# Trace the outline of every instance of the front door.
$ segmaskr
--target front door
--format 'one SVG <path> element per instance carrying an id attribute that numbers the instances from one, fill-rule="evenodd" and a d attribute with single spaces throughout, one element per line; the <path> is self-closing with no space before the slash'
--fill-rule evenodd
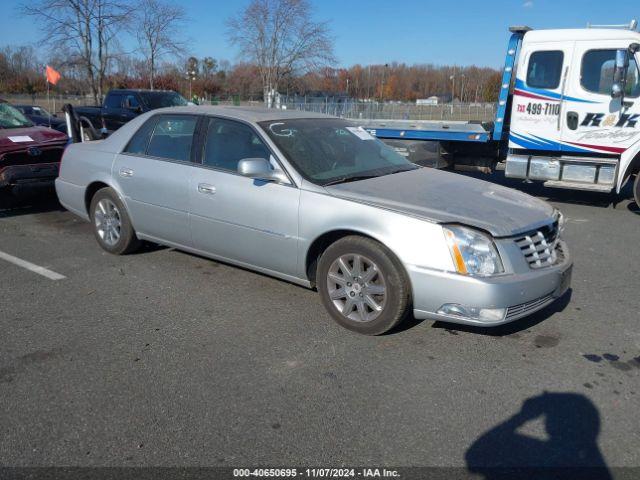
<path id="1" fill-rule="evenodd" d="M 167 242 L 188 247 L 192 246 L 189 228 L 189 191 L 195 167 L 192 161 L 192 151 L 193 139 L 198 117 L 193 115 L 179 115 L 153 115 L 134 135 L 123 153 L 117 155 L 114 163 L 112 175 L 117 180 L 135 229 L 138 233 Z"/>
<path id="2" fill-rule="evenodd" d="M 610 155 L 619 155 L 640 138 L 640 76 L 635 59 L 631 57 L 627 74 L 624 99 L 612 98 L 611 93 L 617 49 L 627 49 L 629 43 L 618 40 L 606 40 L 595 43 L 591 41 L 576 42 L 572 71 L 566 89 L 571 94 L 564 110 L 562 136 L 563 150 L 568 152 Z"/>
<path id="3" fill-rule="evenodd" d="M 509 148 L 558 152 L 562 149 L 560 141 L 562 125 L 560 120 L 567 100 L 566 93 L 566 80 L 571 74 L 574 42 L 552 42 L 536 43 L 526 42 L 526 35 L 520 56 L 513 96 L 513 103 L 510 127 Z"/>
<path id="4" fill-rule="evenodd" d="M 239 160 L 246 158 L 264 158 L 276 162 L 269 150 L 252 127 L 243 123 L 225 119 L 211 118 L 207 127 L 202 153 L 202 166 L 196 168 L 190 190 L 191 206 L 191 228 L 194 247 L 202 251 L 251 266 L 295 276 L 297 272 L 297 247 L 299 190 L 295 185 L 260 181 L 239 175 L 236 170 Z"/>

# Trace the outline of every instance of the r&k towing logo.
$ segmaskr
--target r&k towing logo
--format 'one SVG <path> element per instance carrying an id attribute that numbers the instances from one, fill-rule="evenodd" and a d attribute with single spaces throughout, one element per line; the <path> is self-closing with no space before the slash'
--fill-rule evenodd
<path id="1" fill-rule="evenodd" d="M 605 117 L 605 113 L 587 113 L 580 126 L 587 127 L 608 127 L 612 126 L 622 128 L 635 128 L 640 119 L 640 114 L 621 114 L 619 117 L 615 114 L 610 114 Z"/>

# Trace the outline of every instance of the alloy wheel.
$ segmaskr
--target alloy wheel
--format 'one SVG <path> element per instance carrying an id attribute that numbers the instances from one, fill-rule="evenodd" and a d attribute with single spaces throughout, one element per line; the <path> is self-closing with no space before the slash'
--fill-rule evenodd
<path id="1" fill-rule="evenodd" d="M 383 311 L 387 297 L 386 282 L 379 268 L 371 259 L 359 254 L 347 254 L 339 257 L 332 263 L 328 271 L 326 280 L 329 297 L 335 308 L 345 317 L 358 322 L 369 322 L 375 320 Z"/>
<path id="2" fill-rule="evenodd" d="M 115 246 L 120 239 L 121 235 L 122 223 L 119 209 L 112 201 L 106 198 L 104 198 L 97 203 L 94 213 L 95 225 L 99 237 L 105 244 L 111 247 Z"/>

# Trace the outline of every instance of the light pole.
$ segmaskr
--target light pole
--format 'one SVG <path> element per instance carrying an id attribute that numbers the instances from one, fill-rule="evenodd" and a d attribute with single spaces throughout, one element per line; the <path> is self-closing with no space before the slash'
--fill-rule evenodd
<path id="1" fill-rule="evenodd" d="M 452 89 L 451 108 L 451 115 L 453 115 L 453 106 L 455 95 L 455 69 L 453 74 L 450 76 L 450 80 L 452 81 Z"/>
<path id="2" fill-rule="evenodd" d="M 463 74 L 461 74 L 461 99 L 460 97 L 461 102 L 464 102 L 464 83 L 465 75 Z"/>
<path id="3" fill-rule="evenodd" d="M 386 64 L 385 63 L 382 75 L 381 94 L 381 103 L 384 104 L 384 89 L 386 73 L 389 66 L 390 65 Z"/>
<path id="4" fill-rule="evenodd" d="M 198 72 L 198 59 L 192 56 L 187 59 L 186 66 L 185 78 L 189 81 L 189 101 L 193 100 L 192 99 L 192 82 L 196 79 Z"/>
<path id="5" fill-rule="evenodd" d="M 186 74 L 185 78 L 189 81 L 189 101 L 191 101 L 192 95 L 192 83 L 196 78 L 197 72 L 196 70 L 192 68 L 188 68 Z"/>

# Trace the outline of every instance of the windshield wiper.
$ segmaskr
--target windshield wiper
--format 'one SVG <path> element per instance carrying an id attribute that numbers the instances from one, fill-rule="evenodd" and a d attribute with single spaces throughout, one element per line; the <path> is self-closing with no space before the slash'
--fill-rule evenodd
<path id="1" fill-rule="evenodd" d="M 322 184 L 322 186 L 328 186 L 342 183 L 346 183 L 356 181 L 373 178 L 379 177 L 379 174 L 371 174 L 367 175 L 360 175 L 348 176 L 340 177 L 326 183 Z"/>

